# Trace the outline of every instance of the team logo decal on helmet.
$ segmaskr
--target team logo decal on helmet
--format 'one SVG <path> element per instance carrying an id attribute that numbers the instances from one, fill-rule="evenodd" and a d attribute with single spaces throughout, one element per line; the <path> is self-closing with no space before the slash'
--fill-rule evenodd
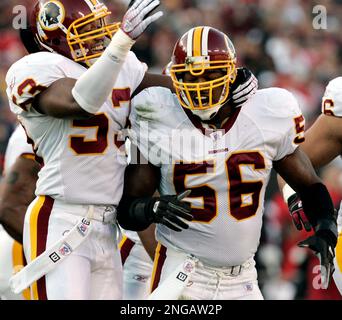
<path id="1" fill-rule="evenodd" d="M 62 24 L 63 24 L 65 17 L 65 11 L 63 5 L 58 1 L 50 1 L 43 5 L 39 13 L 39 21 L 41 26 L 44 30 L 51 31 L 58 29 L 58 27 Z"/>

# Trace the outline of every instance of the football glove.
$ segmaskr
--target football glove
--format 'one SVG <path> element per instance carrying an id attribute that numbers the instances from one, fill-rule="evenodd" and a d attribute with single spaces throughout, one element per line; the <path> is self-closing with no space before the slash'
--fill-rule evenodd
<path id="1" fill-rule="evenodd" d="M 231 91 L 231 100 L 235 108 L 236 107 L 240 107 L 247 102 L 249 98 L 255 94 L 258 88 L 258 80 L 250 70 L 244 67 L 242 67 L 237 69 L 237 75 L 235 80 L 232 84 L 230 89 Z"/>
<path id="2" fill-rule="evenodd" d="M 302 230 L 304 226 L 305 231 L 309 231 L 313 228 L 312 227 L 305 214 L 303 209 L 302 202 L 297 193 L 295 193 L 289 197 L 287 201 L 287 203 L 290 213 L 293 222 L 297 230 Z"/>
<path id="3" fill-rule="evenodd" d="M 327 289 L 329 285 L 332 273 L 334 272 L 334 265 L 333 260 L 335 255 L 334 252 L 337 241 L 337 225 L 335 220 L 331 219 L 326 219 L 319 221 L 315 230 L 315 234 L 304 240 L 298 243 L 298 247 L 305 247 L 313 250 L 316 255 L 319 259 L 320 264 L 321 280 L 321 285 L 323 289 Z"/>
<path id="4" fill-rule="evenodd" d="M 152 210 L 149 215 L 154 223 L 160 223 L 175 231 L 179 232 L 183 229 L 188 229 L 189 225 L 184 222 L 181 218 L 190 221 L 193 219 L 193 215 L 191 215 L 191 207 L 189 203 L 180 201 L 190 194 L 189 189 L 178 196 L 176 195 L 166 195 L 154 198 L 153 197 L 154 204 L 153 202 Z"/>
<path id="5" fill-rule="evenodd" d="M 155 8 L 159 6 L 160 2 L 159 0 L 136 0 L 129 8 L 125 14 L 122 21 L 121 28 L 130 38 L 134 40 L 137 39 L 150 24 L 158 19 L 163 15 L 163 11 L 159 11 L 149 16 L 149 15 Z"/>

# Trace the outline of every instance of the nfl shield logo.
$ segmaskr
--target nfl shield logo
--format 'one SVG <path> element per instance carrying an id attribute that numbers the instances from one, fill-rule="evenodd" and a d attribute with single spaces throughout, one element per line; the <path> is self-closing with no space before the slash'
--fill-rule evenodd
<path id="1" fill-rule="evenodd" d="M 69 255 L 72 251 L 71 247 L 66 243 L 65 244 L 64 242 L 58 251 L 61 255 L 65 256 Z"/>

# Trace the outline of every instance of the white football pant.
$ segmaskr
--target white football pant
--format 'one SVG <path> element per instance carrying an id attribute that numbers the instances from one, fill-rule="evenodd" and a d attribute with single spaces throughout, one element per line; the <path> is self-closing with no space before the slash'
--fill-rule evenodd
<path id="1" fill-rule="evenodd" d="M 31 285 L 31 299 L 67 300 L 122 299 L 122 268 L 120 255 L 117 244 L 117 225 L 101 221 L 105 211 L 105 206 L 94 206 L 94 219 L 92 219 L 92 231 L 80 246 L 62 261 L 49 273 Z M 69 204 L 55 200 L 47 196 L 39 196 L 29 206 L 25 216 L 24 233 L 24 251 L 28 263 L 57 241 L 77 223 L 81 216 L 86 216 L 89 206 Z"/>
<path id="2" fill-rule="evenodd" d="M 120 244 L 120 248 L 123 267 L 123 300 L 146 300 L 150 292 L 150 284 L 153 266 L 153 263 L 151 259 L 143 246 L 140 242 L 135 242 L 125 236 L 124 236 Z"/>
<path id="3" fill-rule="evenodd" d="M 203 300 L 264 300 L 258 285 L 257 276 L 254 259 L 250 259 L 250 261 L 244 263 L 239 274 L 232 275 L 232 268 L 218 268 L 206 266 L 200 261 L 196 263 L 195 272 L 190 275 L 189 281 L 183 291 L 179 299 Z M 186 254 L 171 249 L 158 244 L 156 251 L 152 281 L 152 291 L 157 287 L 163 285 L 163 281 L 186 259 Z M 234 267 L 235 273 L 240 267 Z M 165 290 L 170 290 L 170 288 L 165 288 Z"/>

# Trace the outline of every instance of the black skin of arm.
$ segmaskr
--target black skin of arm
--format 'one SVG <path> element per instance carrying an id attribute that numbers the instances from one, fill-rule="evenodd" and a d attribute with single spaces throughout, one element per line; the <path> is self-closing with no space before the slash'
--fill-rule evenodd
<path id="1" fill-rule="evenodd" d="M 70 78 L 63 78 L 56 81 L 35 97 L 32 106 L 39 112 L 56 118 L 85 119 L 90 118 L 94 115 L 87 112 L 81 107 L 78 104 L 75 100 L 72 94 L 72 90 L 77 80 Z M 146 73 L 140 85 L 134 92 L 132 97 L 148 87 L 155 86 L 159 86 L 166 87 L 174 91 L 172 82 L 170 77 L 161 75 Z"/>
<path id="2" fill-rule="evenodd" d="M 132 216 L 130 216 L 129 209 L 130 204 L 134 199 L 152 197 L 156 190 L 159 184 L 160 176 L 160 169 L 149 163 L 147 164 L 138 164 L 140 165 L 131 164 L 126 168 L 124 180 L 124 189 L 122 198 L 119 205 L 118 212 L 118 221 L 121 226 L 125 229 L 130 230 L 142 231 L 151 225 L 151 223 L 147 224 L 143 221 L 141 228 L 139 226 L 137 230 L 134 228 L 132 229 L 131 221 L 136 219 Z"/>
<path id="3" fill-rule="evenodd" d="M 273 162 L 273 167 L 277 172 L 296 192 L 301 193 L 302 190 L 311 185 L 317 183 L 322 183 L 321 179 L 317 175 L 309 159 L 299 146 L 293 153 L 278 161 Z"/>
<path id="4" fill-rule="evenodd" d="M 317 175 L 307 155 L 298 147 L 294 153 L 274 163 L 274 168 L 281 176 L 298 194 L 303 203 L 303 207 L 309 221 L 314 228 L 318 225 L 325 224 L 328 222 L 332 224 L 331 231 L 334 233 L 333 238 L 335 238 L 335 230 L 336 219 L 334 216 L 334 208 L 333 203 L 327 189 L 320 179 Z"/>
<path id="5" fill-rule="evenodd" d="M 16 161 L 8 173 L 4 177 L 0 202 L 0 222 L 11 237 L 20 243 L 22 243 L 24 219 L 27 208 L 35 197 L 34 193 L 38 177 L 38 173 L 40 169 L 40 165 L 35 160 L 26 158 L 20 156 Z"/>

